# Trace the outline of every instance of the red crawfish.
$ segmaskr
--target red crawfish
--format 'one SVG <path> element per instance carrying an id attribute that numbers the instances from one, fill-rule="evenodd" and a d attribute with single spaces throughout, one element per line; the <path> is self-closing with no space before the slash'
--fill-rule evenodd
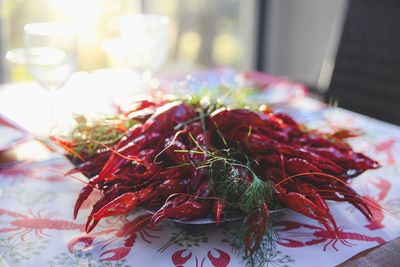
<path id="1" fill-rule="evenodd" d="M 245 218 L 244 223 L 246 230 L 244 240 L 244 247 L 246 255 L 252 255 L 259 247 L 262 241 L 263 237 L 267 231 L 268 227 L 268 223 L 270 215 L 267 203 L 264 203 L 260 208 L 249 215 Z"/>
<path id="2" fill-rule="evenodd" d="M 102 170 L 99 175 L 90 180 L 88 184 L 82 189 L 75 203 L 74 214 L 75 219 L 82 204 L 90 195 L 95 187 L 97 187 L 99 183 L 105 181 L 105 180 L 114 178 L 116 176 L 113 176 L 116 172 L 120 170 L 121 166 L 129 161 L 128 159 L 120 157 L 118 154 L 112 154 L 108 160 L 105 164 Z M 140 148 L 142 144 L 146 142 L 150 142 L 153 138 L 157 139 L 160 135 L 155 133 L 147 137 L 143 135 L 138 138 L 140 139 L 135 139 L 136 141 L 130 146 L 133 150 L 123 156 L 130 157 L 134 154 L 128 154 L 130 153 L 138 153 Z M 139 157 L 136 158 L 140 161 Z M 117 153 L 123 153 L 122 151 Z"/>
<path id="3" fill-rule="evenodd" d="M 144 127 L 146 130 L 151 132 L 153 131 L 162 133 L 173 132 L 175 127 L 180 124 L 184 123 L 193 118 L 197 116 L 197 114 L 193 107 L 182 103 L 179 100 L 174 102 L 168 103 L 158 108 L 154 114 L 145 122 Z"/>
<path id="4" fill-rule="evenodd" d="M 140 151 L 150 145 L 158 142 L 162 137 L 161 133 L 155 132 L 148 132 L 150 133 L 140 135 L 135 138 L 125 146 L 120 147 L 117 145 L 116 153 L 112 153 L 108 160 L 104 165 L 98 176 L 92 181 L 95 183 L 101 182 L 103 181 L 112 180 L 113 175 L 125 164 L 132 161 L 139 163 L 141 162 L 140 158 L 137 155 Z"/>
<path id="5" fill-rule="evenodd" d="M 336 232 L 335 229 L 336 223 L 332 217 L 326 215 L 330 213 L 328 207 L 324 206 L 317 206 L 317 204 L 308 199 L 302 194 L 295 192 L 288 192 L 280 186 L 276 184 L 276 196 L 279 201 L 283 206 L 288 208 L 294 211 L 304 215 L 312 219 L 319 221 L 327 230 L 329 232 L 334 236 Z"/>
<path id="6" fill-rule="evenodd" d="M 343 142 L 340 138 L 333 136 L 329 138 L 318 132 L 314 131 L 305 131 L 301 129 L 299 125 L 286 115 L 281 114 L 275 115 L 272 113 L 257 113 L 244 109 L 228 110 L 223 108 L 211 114 L 209 127 L 219 130 L 227 141 L 232 145 L 236 145 L 238 142 L 252 153 L 258 154 L 271 153 L 275 153 L 293 157 L 303 158 L 320 169 L 332 174 L 347 174 L 354 176 L 361 173 L 366 170 L 378 168 L 380 164 L 362 154 L 354 152 L 349 145 Z"/>
<path id="7" fill-rule="evenodd" d="M 122 139 L 116 146 L 115 149 L 119 154 L 112 154 L 108 161 L 106 163 L 96 179 L 96 181 L 102 181 L 108 178 L 120 169 L 120 167 L 128 162 L 130 158 L 134 159 L 136 154 L 144 148 L 153 145 L 161 140 L 163 133 L 168 133 L 172 132 L 177 124 L 184 122 L 196 116 L 196 113 L 192 107 L 178 102 L 172 102 L 159 107 L 153 115 L 142 125 L 137 127 L 137 134 L 129 134 L 127 138 Z"/>
<path id="8" fill-rule="evenodd" d="M 155 185 L 155 189 L 152 194 L 149 198 L 150 200 L 148 204 L 149 208 L 150 207 L 164 203 L 167 198 L 171 195 L 175 194 L 176 193 L 187 192 L 188 190 L 188 184 L 190 183 L 190 179 L 188 178 L 184 178 L 184 175 L 180 174 L 179 176 L 167 176 L 169 177 L 162 180 L 164 181 L 157 185 Z M 176 171 L 176 169 L 169 169 L 172 170 Z"/>
<path id="9" fill-rule="evenodd" d="M 335 231 L 339 231 L 335 220 L 334 219 L 326 202 L 318 193 L 316 188 L 310 184 L 306 183 L 295 183 L 295 186 L 297 191 L 305 196 L 309 199 L 317 205 L 315 206 L 321 207 L 324 212 L 325 210 L 325 214 L 324 217 L 328 219 L 332 224 L 334 228 Z"/>
<path id="10" fill-rule="evenodd" d="M 243 142 L 244 145 L 250 152 L 258 154 L 267 154 L 274 153 L 278 155 L 282 155 L 288 158 L 292 158 L 296 157 L 304 160 L 324 171 L 328 173 L 335 174 L 341 174 L 346 172 L 344 168 L 340 166 L 328 158 L 325 158 L 309 151 L 302 146 L 297 146 L 292 144 L 282 143 L 268 136 L 259 134 L 249 134 Z"/>
<path id="11" fill-rule="evenodd" d="M 195 200 L 194 198 L 183 195 L 179 195 L 169 200 L 153 215 L 150 224 L 154 225 L 160 222 L 161 220 L 166 218 L 171 219 L 182 219 L 199 218 L 206 215 L 210 212 L 210 205 L 207 201 Z"/>
<path id="12" fill-rule="evenodd" d="M 210 127 L 216 127 L 222 132 L 227 132 L 236 128 L 239 126 L 243 128 L 247 128 L 252 127 L 258 128 L 259 127 L 269 129 L 276 128 L 280 128 L 279 122 L 278 124 L 267 115 L 263 113 L 258 113 L 245 109 L 239 109 L 229 110 L 225 108 L 222 108 L 212 113 L 210 117 L 211 121 Z"/>
<path id="13" fill-rule="evenodd" d="M 215 215 L 216 226 L 217 225 L 218 225 L 220 221 L 222 213 L 224 210 L 226 206 L 226 203 L 221 199 L 219 199 L 214 202 L 212 210 Z"/>
<path id="14" fill-rule="evenodd" d="M 346 184 L 338 183 L 332 183 L 330 184 L 318 185 L 317 190 L 319 195 L 326 200 L 331 200 L 339 202 L 347 202 L 351 204 L 356 208 L 369 220 L 371 219 L 372 215 L 371 211 L 370 206 L 363 197 L 359 195 L 350 187 Z"/>
<path id="15" fill-rule="evenodd" d="M 110 202 L 105 205 L 100 209 L 94 213 L 92 212 L 87 221 L 86 228 L 87 232 L 90 232 L 97 224 L 102 218 L 112 216 L 118 215 L 127 214 L 133 210 L 141 203 L 149 199 L 154 189 L 153 187 L 147 187 L 135 192 L 128 192 L 121 195 L 114 199 Z"/>
<path id="16" fill-rule="evenodd" d="M 94 206 L 92 211 L 87 220 L 87 231 L 90 232 L 102 218 L 112 216 L 123 214 L 127 214 L 135 209 L 138 205 L 147 203 L 152 206 L 156 201 L 163 202 L 171 194 L 180 192 L 184 192 L 189 182 L 184 180 L 181 175 L 175 176 L 173 175 L 179 174 L 179 171 L 171 169 L 173 170 L 161 172 L 159 176 L 167 175 L 163 181 L 155 181 L 155 184 L 151 184 L 139 190 L 131 192 L 127 192 L 115 197 L 111 197 L 115 194 L 112 192 L 106 192 L 103 199 L 101 199 Z M 111 199 L 108 203 L 104 199 Z M 122 187 L 114 187 L 117 189 Z"/>
<path id="17" fill-rule="evenodd" d="M 100 171 L 111 155 L 111 150 L 107 150 L 106 149 L 95 152 L 90 158 L 79 164 L 74 168 L 66 173 L 66 175 L 68 175 L 80 172 L 89 178 L 96 176 Z"/>
<path id="18" fill-rule="evenodd" d="M 174 219 L 197 218 L 207 215 L 214 211 L 218 222 L 224 206 L 216 202 L 213 209 L 210 201 L 220 198 L 211 194 L 208 172 L 196 167 L 218 151 L 240 149 L 240 156 L 234 160 L 245 160 L 261 179 L 274 181 L 275 196 L 282 205 L 322 223 L 329 233 L 333 235 L 338 231 L 336 224 L 324 200 L 346 201 L 351 203 L 369 218 L 371 213 L 366 202 L 351 189 L 345 182 L 350 176 L 380 166 L 374 161 L 354 151 L 338 137 L 327 137 L 315 131 L 306 131 L 288 116 L 273 114 L 270 110 L 260 114 L 247 110 L 236 110 L 220 109 L 204 119 L 205 125 L 199 123 L 199 115 L 192 106 L 177 102 L 172 102 L 156 108 L 154 113 L 142 125 L 138 125 L 130 129 L 124 138 L 110 149 L 111 153 L 98 175 L 93 177 L 82 191 L 76 203 L 74 213 L 75 217 L 81 204 L 95 188 L 101 191 L 103 197 L 94 204 L 87 223 L 87 231 L 92 230 L 102 217 L 128 213 L 139 205 L 158 206 L 166 202 L 152 217 L 149 223 L 153 225 L 166 218 Z M 252 229 L 247 236 L 247 252 L 254 252 L 260 241 L 260 236 L 267 230 L 268 208 L 265 204 L 257 213 L 249 215 L 248 222 Z M 169 168 L 182 164 L 177 172 L 172 170 L 169 177 Z M 153 155 L 160 155 L 161 162 L 152 161 Z M 190 152 L 177 154 L 177 150 Z M 200 149 L 211 153 L 201 153 Z"/>
<path id="19" fill-rule="evenodd" d="M 136 114 L 141 111 L 153 110 L 153 114 L 156 107 L 160 106 L 161 103 L 158 103 L 152 100 L 148 99 L 141 99 L 132 102 L 127 105 L 121 106 L 117 106 L 118 112 L 119 113 L 127 117 L 137 119 L 138 115 Z"/>

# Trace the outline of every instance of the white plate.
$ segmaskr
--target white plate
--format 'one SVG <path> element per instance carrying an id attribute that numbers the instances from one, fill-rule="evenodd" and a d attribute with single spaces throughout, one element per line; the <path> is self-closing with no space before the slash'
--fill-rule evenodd
<path id="1" fill-rule="evenodd" d="M 184 224 L 196 225 L 199 224 L 216 224 L 215 216 L 211 215 L 202 218 L 192 219 L 165 219 L 168 220 L 173 221 L 177 223 Z M 221 216 L 220 223 L 231 222 L 240 220 L 244 219 L 245 216 L 242 214 L 243 215 L 237 214 L 223 214 L 223 216 Z M 152 214 L 153 214 L 158 210 L 152 209 L 144 209 L 145 212 Z M 271 214 L 280 212 L 284 209 L 277 209 L 279 210 L 274 210 L 270 211 Z"/>

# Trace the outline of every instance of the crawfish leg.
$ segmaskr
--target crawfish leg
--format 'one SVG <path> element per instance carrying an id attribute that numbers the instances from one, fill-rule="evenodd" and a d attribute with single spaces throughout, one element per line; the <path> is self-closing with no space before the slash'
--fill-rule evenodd
<path id="1" fill-rule="evenodd" d="M 136 192 L 129 192 L 122 195 L 113 200 L 107 204 L 94 214 L 93 217 L 88 220 L 86 227 L 87 232 L 90 232 L 98 223 L 102 218 L 115 215 L 126 214 L 137 207 L 140 203 L 146 200 L 148 196 L 152 193 L 154 189 L 150 187 L 148 187 Z"/>
<path id="2" fill-rule="evenodd" d="M 199 202 L 192 199 L 189 199 L 178 205 L 172 205 L 164 207 L 164 206 L 158 211 L 154 214 L 151 223 L 152 225 L 156 224 L 165 218 L 173 219 L 194 218 L 198 218 L 202 216 L 207 214 L 210 210 L 210 206 L 208 202 Z"/>
<path id="3" fill-rule="evenodd" d="M 246 218 L 244 222 L 246 229 L 244 241 L 245 247 L 245 254 L 250 255 L 254 254 L 260 246 L 262 239 L 264 235 L 268 229 L 268 222 L 270 215 L 267 203 L 264 203 L 262 207 L 257 211 L 253 213 Z"/>
<path id="4" fill-rule="evenodd" d="M 73 214 L 73 218 L 76 219 L 80 208 L 83 203 L 90 195 L 93 191 L 94 188 L 92 184 L 88 183 L 85 187 L 83 187 L 76 201 Z"/>
<path id="5" fill-rule="evenodd" d="M 226 205 L 223 200 L 218 200 L 214 202 L 212 210 L 215 215 L 216 225 L 218 225 L 220 221 L 222 213 L 226 206 Z"/>
<path id="6" fill-rule="evenodd" d="M 281 203 L 286 206 L 286 207 L 315 220 L 319 221 L 320 223 L 324 225 L 328 232 L 336 236 L 338 235 L 332 228 L 328 220 L 325 216 L 327 213 L 326 208 L 322 207 L 319 207 L 303 195 L 295 192 L 289 192 L 281 191 L 276 194 Z"/>

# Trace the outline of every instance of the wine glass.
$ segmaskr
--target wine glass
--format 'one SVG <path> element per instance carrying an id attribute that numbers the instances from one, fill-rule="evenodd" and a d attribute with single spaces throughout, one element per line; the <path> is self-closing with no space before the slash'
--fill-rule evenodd
<path id="1" fill-rule="evenodd" d="M 49 94 L 50 113 L 49 128 L 49 133 L 56 128 L 55 100 L 56 90 L 64 86 L 75 68 L 76 62 L 76 36 L 74 28 L 68 24 L 57 22 L 46 22 L 44 23 L 38 23 L 26 24 L 24 28 L 24 57 L 28 70 L 32 76 L 43 88 L 48 90 Z"/>
<path id="2" fill-rule="evenodd" d="M 139 72 L 141 77 L 141 93 L 146 93 L 153 74 L 161 68 L 165 64 L 168 54 L 169 21 L 169 17 L 151 14 L 134 14 L 134 15 L 121 16 L 119 23 L 120 29 L 120 38 L 128 66 Z"/>

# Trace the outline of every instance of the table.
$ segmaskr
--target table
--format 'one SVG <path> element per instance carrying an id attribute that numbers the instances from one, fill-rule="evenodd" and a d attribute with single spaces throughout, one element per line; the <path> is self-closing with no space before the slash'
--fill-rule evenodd
<path id="1" fill-rule="evenodd" d="M 189 228 L 182 228 L 168 221 L 157 227 L 137 232 L 124 231 L 138 215 L 136 214 L 103 220 L 93 233 L 87 234 L 83 231 L 85 217 L 96 196 L 92 197 L 84 206 L 77 220 L 72 221 L 72 207 L 82 184 L 75 179 L 62 175 L 73 166 L 65 159 L 56 153 L 48 153 L 37 161 L 25 162 L 6 168 L 0 169 L 0 265 L 11 266 L 199 266 L 244 266 L 242 259 L 232 248 L 232 233 L 237 229 L 235 224 Z M 312 266 L 317 263 L 326 266 L 332 266 L 343 262 L 360 252 L 392 240 L 400 235 L 399 221 L 393 217 L 400 215 L 400 169 L 397 160 L 400 155 L 400 128 L 392 125 L 341 109 L 328 107 L 322 103 L 306 97 L 300 97 L 293 100 L 279 107 L 312 128 L 324 129 L 334 127 L 349 127 L 361 129 L 363 133 L 361 137 L 353 139 L 350 143 L 359 150 L 375 158 L 384 166 L 380 169 L 367 172 L 355 179 L 352 184 L 355 189 L 383 207 L 388 213 L 378 209 L 374 210 L 374 219 L 369 223 L 355 210 L 345 203 L 340 204 L 330 203 L 332 212 L 341 228 L 340 239 L 332 239 L 321 226 L 306 217 L 287 211 L 281 219 L 282 224 L 290 227 L 278 232 L 281 239 L 273 253 L 266 252 L 263 259 L 268 266 Z"/>

